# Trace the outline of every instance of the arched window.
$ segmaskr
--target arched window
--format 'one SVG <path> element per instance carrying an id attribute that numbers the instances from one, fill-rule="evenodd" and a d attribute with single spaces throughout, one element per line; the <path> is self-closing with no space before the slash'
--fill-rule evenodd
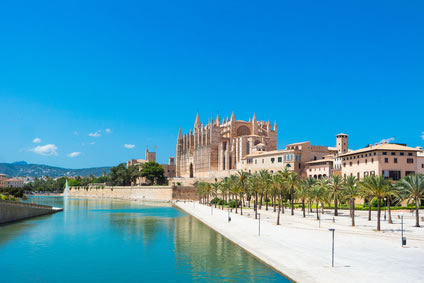
<path id="1" fill-rule="evenodd" d="M 250 135 L 250 129 L 246 126 L 240 126 L 237 130 L 237 136 L 243 136 Z"/>

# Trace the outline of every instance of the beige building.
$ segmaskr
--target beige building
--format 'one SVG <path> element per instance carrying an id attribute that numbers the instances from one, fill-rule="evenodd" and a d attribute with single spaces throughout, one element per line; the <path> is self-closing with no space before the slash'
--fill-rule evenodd
<path id="1" fill-rule="evenodd" d="M 306 177 L 311 177 L 317 179 L 329 177 L 333 175 L 334 168 L 334 164 L 335 156 L 333 155 L 328 155 L 320 159 L 307 162 L 306 163 Z"/>
<path id="2" fill-rule="evenodd" d="M 0 174 L 0 188 L 3 188 L 7 187 L 7 181 L 6 183 L 7 177 L 7 175 L 5 174 Z"/>
<path id="3" fill-rule="evenodd" d="M 148 162 L 156 162 L 156 153 L 154 152 L 149 152 L 148 148 L 146 148 L 145 155 L 145 159 L 134 159 L 130 160 L 127 162 L 127 166 L 140 166 L 140 170 L 141 169 L 141 165 Z M 172 178 L 176 176 L 176 171 L 175 158 L 173 157 L 169 157 L 169 160 L 168 164 L 159 164 L 163 167 L 164 171 L 164 176 L 167 178 Z M 143 176 L 142 178 L 138 178 L 138 179 L 135 185 L 140 185 L 146 183 L 146 180 Z"/>
<path id="4" fill-rule="evenodd" d="M 6 187 L 17 188 L 23 188 L 24 186 L 24 180 L 22 179 L 17 179 L 13 178 L 11 179 L 6 179 Z"/>
<path id="5" fill-rule="evenodd" d="M 257 121 L 255 114 L 250 121 L 236 120 L 233 112 L 230 120 L 228 117 L 221 122 L 219 115 L 217 117 L 215 123 L 211 117 L 206 125 L 201 124 L 197 113 L 193 129 L 188 133 L 183 136 L 181 128 L 178 137 L 176 151 L 176 177 L 191 178 L 195 177 L 208 178 L 228 175 L 242 167 L 242 162 L 249 154 L 260 151 L 263 152 L 275 151 L 277 146 L 277 126 L 275 122 L 273 129 L 270 122 L 261 121 Z"/>
<path id="6" fill-rule="evenodd" d="M 339 156 L 341 159 L 342 164 L 341 171 L 342 176 L 355 176 L 358 178 L 363 178 L 372 175 L 381 175 L 396 181 L 409 174 L 419 173 L 423 169 L 417 168 L 422 166 L 422 161 L 421 157 L 422 153 L 422 149 L 409 147 L 403 144 L 385 144 L 370 145 L 367 147 L 357 150 L 348 152 Z"/>

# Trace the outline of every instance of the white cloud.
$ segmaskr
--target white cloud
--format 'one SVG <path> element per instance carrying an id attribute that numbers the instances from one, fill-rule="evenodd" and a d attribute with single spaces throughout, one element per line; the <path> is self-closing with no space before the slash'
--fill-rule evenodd
<path id="1" fill-rule="evenodd" d="M 380 144 L 389 143 L 395 140 L 395 138 L 391 137 L 392 138 L 383 139 L 379 142 Z"/>
<path id="2" fill-rule="evenodd" d="M 48 145 L 41 146 L 37 146 L 34 148 L 30 150 L 33 152 L 42 155 L 52 155 L 57 156 L 58 154 L 57 152 L 58 148 L 56 145 L 52 144 L 46 144 Z"/>
<path id="3" fill-rule="evenodd" d="M 106 128 L 108 129 L 105 129 L 106 134 L 107 133 L 111 133 L 111 129 L 110 128 Z"/>
<path id="4" fill-rule="evenodd" d="M 41 141 L 41 139 L 39 138 L 34 138 L 33 141 L 33 143 L 40 143 Z"/>
<path id="5" fill-rule="evenodd" d="M 133 149 L 135 146 L 136 145 L 130 144 L 124 144 L 124 147 L 128 149 Z"/>
<path id="6" fill-rule="evenodd" d="M 424 132 L 421 132 L 421 137 L 423 141 L 424 139 Z"/>
<path id="7" fill-rule="evenodd" d="M 93 137 L 100 137 L 101 135 L 101 131 L 99 130 L 93 133 L 89 133 L 88 136 Z"/>
<path id="8" fill-rule="evenodd" d="M 78 156 L 82 153 L 80 152 L 73 152 L 71 153 L 70 153 L 66 156 L 73 158 Z"/>

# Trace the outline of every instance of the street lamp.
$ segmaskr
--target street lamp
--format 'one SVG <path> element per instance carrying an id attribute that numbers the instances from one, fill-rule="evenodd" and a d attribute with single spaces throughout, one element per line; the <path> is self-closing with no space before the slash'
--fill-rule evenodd
<path id="1" fill-rule="evenodd" d="M 334 267 L 334 235 L 335 229 L 333 228 L 331 228 L 328 230 L 332 232 L 332 267 Z"/>
<path id="2" fill-rule="evenodd" d="M 401 218 L 401 240 L 402 248 L 405 244 L 406 246 L 406 237 L 403 236 L 403 213 L 400 214 Z"/>

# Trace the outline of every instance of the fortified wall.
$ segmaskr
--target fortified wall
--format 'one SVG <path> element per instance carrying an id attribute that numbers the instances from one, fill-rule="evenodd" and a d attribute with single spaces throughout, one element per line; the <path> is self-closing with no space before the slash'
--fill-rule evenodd
<path id="1" fill-rule="evenodd" d="M 112 198 L 134 200 L 141 200 L 163 202 L 167 202 L 172 200 L 197 199 L 196 190 L 193 186 L 189 186 L 178 187 L 172 186 L 100 186 L 82 186 L 78 187 L 70 187 L 68 195 L 76 197 L 91 197 Z"/>

